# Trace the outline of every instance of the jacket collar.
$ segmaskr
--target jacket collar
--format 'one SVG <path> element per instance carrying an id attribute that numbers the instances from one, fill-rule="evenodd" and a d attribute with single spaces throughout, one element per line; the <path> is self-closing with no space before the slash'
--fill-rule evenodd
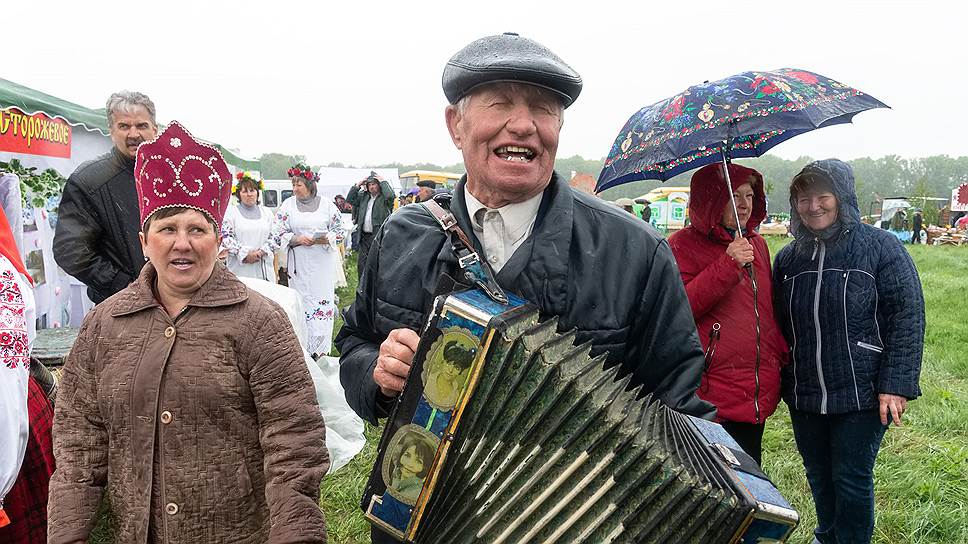
<path id="1" fill-rule="evenodd" d="M 218 260 L 211 276 L 193 295 L 187 306 L 202 307 L 210 308 L 233 305 L 247 300 L 248 292 L 247 287 Z M 158 274 L 151 262 L 145 265 L 136 281 L 119 295 L 120 299 L 111 314 L 114 317 L 132 314 L 143 310 L 161 306 L 154 294 L 154 285 Z"/>
<path id="2" fill-rule="evenodd" d="M 466 173 L 456 185 L 452 193 L 452 204 L 450 210 L 455 217 L 460 227 L 468 237 L 474 246 L 474 251 L 481 255 L 483 254 L 483 247 L 481 243 L 474 232 L 473 226 L 469 215 L 467 203 L 464 197 L 464 188 L 466 184 Z"/>
<path id="3" fill-rule="evenodd" d="M 542 270 L 535 277 L 543 277 L 547 285 L 567 285 L 569 270 L 567 263 L 573 228 L 574 197 L 568 184 L 555 171 L 548 186 L 544 191 L 532 232 L 506 263 L 496 278 L 499 284 L 507 290 L 521 294 L 517 279 L 526 268 Z M 466 174 L 454 189 L 451 210 L 460 226 L 469 237 L 478 253 L 482 254 L 482 245 L 474 233 L 463 194 L 466 181 Z M 565 312 L 566 297 L 552 297 L 548 302 L 562 306 L 546 309 L 559 316 Z M 536 255 L 534 251 L 536 247 L 543 248 Z"/>
<path id="4" fill-rule="evenodd" d="M 111 154 L 113 159 L 120 169 L 134 173 L 135 167 L 135 160 L 126 156 L 115 146 L 111 150 Z"/>

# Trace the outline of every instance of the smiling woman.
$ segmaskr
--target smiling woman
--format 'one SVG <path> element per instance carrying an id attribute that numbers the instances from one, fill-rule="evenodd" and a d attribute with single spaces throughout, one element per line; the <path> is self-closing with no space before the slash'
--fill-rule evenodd
<path id="1" fill-rule="evenodd" d="M 791 228 L 795 240 L 777 254 L 774 271 L 778 308 L 777 317 L 790 344 L 791 364 L 782 369 L 783 397 L 789 407 L 793 431 L 813 497 L 817 513 L 816 539 L 823 542 L 867 543 L 871 541 L 875 519 L 874 468 L 877 454 L 890 422 L 899 426 L 909 401 L 922 395 L 919 383 L 925 332 L 924 300 L 917 268 L 897 238 L 886 231 L 861 222 L 852 166 L 834 158 L 810 163 L 793 178 L 790 188 Z"/>
<path id="2" fill-rule="evenodd" d="M 87 316 L 63 370 L 55 416 L 54 451 L 58 469 L 50 482 L 50 543 L 87 541 L 97 506 L 107 489 L 119 533 L 134 542 L 322 542 L 327 541 L 324 517 L 317 505 L 320 481 L 329 466 L 324 424 L 317 405 L 315 389 L 292 326 L 278 305 L 248 288 L 216 259 L 220 238 L 219 228 L 229 202 L 230 174 L 218 151 L 197 142 L 174 121 L 158 139 L 138 146 L 135 169 L 142 226 L 141 243 L 148 262 L 135 282 L 99 305 Z M 249 334 L 250 324 L 258 324 L 260 335 Z"/>

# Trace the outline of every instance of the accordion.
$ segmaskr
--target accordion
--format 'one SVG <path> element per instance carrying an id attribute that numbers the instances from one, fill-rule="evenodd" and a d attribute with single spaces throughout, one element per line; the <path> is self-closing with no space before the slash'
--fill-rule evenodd
<path id="1" fill-rule="evenodd" d="M 628 378 L 617 380 L 617 368 L 604 369 L 604 356 L 590 357 L 590 345 L 574 345 L 575 333 L 558 333 L 554 317 L 539 323 L 537 309 L 512 295 L 506 305 L 492 301 L 482 290 L 467 290 L 437 299 L 415 355 L 407 385 L 386 425 L 362 503 L 367 518 L 381 530 L 405 542 L 427 543 L 610 542 L 784 542 L 798 523 L 798 515 L 755 464 L 719 425 L 676 412 L 628 385 Z"/>

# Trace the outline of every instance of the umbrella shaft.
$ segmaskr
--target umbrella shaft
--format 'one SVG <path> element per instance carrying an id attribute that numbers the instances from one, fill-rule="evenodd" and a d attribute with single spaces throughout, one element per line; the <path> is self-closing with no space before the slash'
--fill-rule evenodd
<path id="1" fill-rule="evenodd" d="M 735 220 L 737 232 L 736 237 L 743 237 L 743 227 L 740 223 L 738 212 L 733 194 L 733 189 L 728 168 L 728 161 L 726 153 L 726 150 L 729 144 L 724 140 L 722 150 L 723 168 L 725 180 L 728 188 L 729 199 Z"/>

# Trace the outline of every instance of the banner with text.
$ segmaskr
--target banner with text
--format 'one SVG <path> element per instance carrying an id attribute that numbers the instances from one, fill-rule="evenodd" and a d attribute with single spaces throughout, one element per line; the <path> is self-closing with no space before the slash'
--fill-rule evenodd
<path id="1" fill-rule="evenodd" d="M 65 158 L 71 158 L 71 145 L 72 127 L 62 119 L 49 117 L 43 113 L 39 112 L 29 116 L 15 107 L 0 110 L 0 151 L 15 153 Z"/>

